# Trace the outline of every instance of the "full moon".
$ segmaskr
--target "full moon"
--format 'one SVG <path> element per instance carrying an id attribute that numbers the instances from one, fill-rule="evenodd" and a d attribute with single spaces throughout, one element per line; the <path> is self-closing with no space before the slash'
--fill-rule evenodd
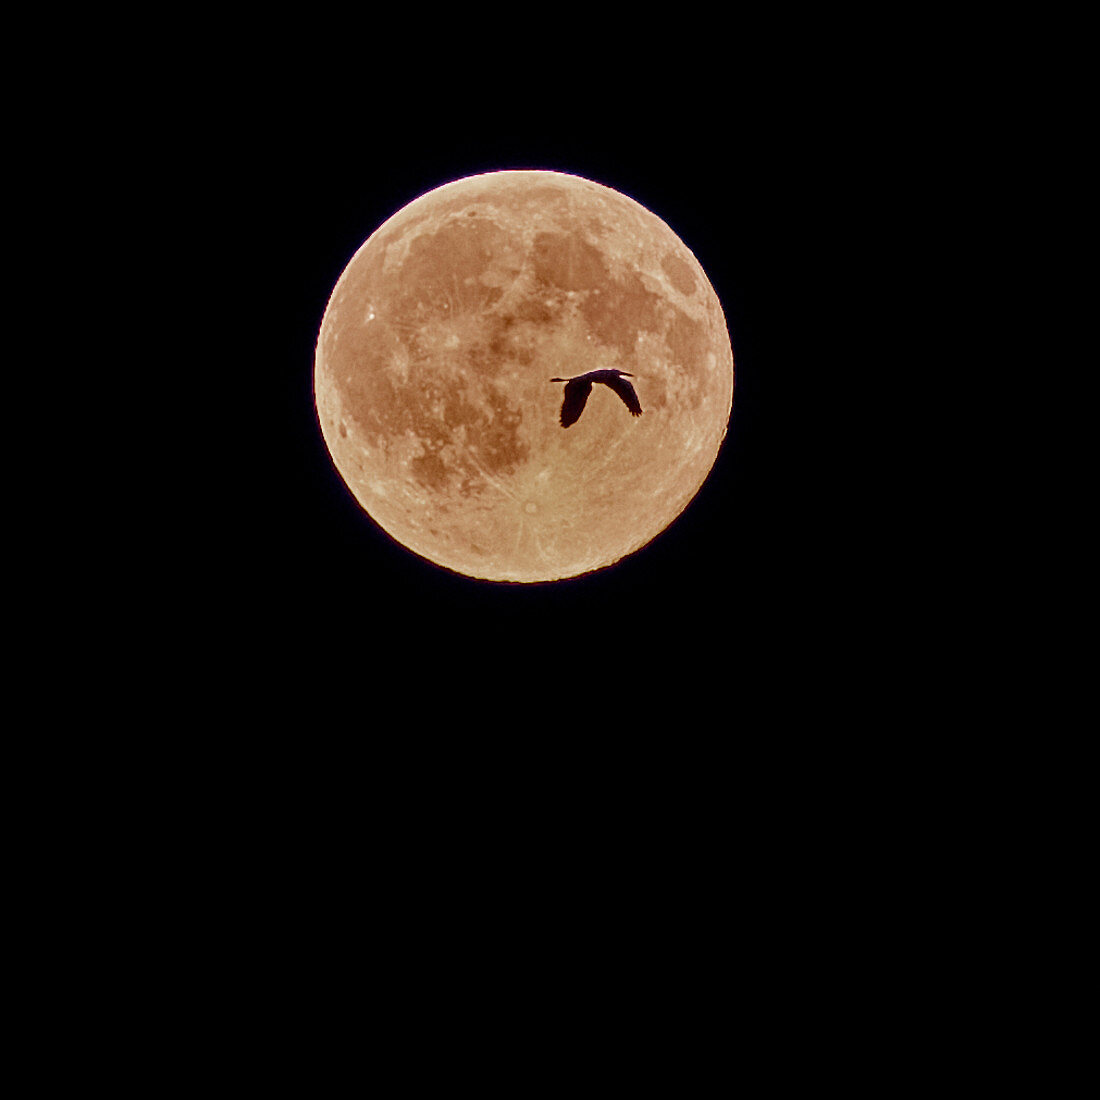
<path id="1" fill-rule="evenodd" d="M 579 177 L 550 171 L 500 171 L 457 180 L 424 194 L 390 217 L 359 248 L 334 286 L 315 346 L 314 392 L 320 428 L 337 470 L 363 509 L 389 536 L 432 563 L 471 577 L 508 582 L 549 582 L 604 568 L 646 545 L 672 523 L 702 486 L 719 452 L 732 408 L 734 369 L 730 340 L 719 301 L 697 259 L 660 218 L 616 190 Z M 637 418 L 607 385 L 595 384 L 579 421 L 562 428 L 563 385 L 550 382 L 606 368 L 628 372 L 643 412 Z"/>

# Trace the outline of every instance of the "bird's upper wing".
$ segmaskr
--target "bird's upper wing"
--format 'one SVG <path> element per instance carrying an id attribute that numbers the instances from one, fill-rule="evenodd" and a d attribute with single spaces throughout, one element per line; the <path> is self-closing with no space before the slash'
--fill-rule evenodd
<path id="1" fill-rule="evenodd" d="M 634 416 L 641 415 L 642 409 L 634 388 L 625 377 L 616 376 L 608 380 L 606 384 L 620 397 Z"/>
<path id="2" fill-rule="evenodd" d="M 566 383 L 560 417 L 561 426 L 565 428 L 576 422 L 583 411 L 592 387 L 592 381 L 582 377 L 571 380 Z"/>

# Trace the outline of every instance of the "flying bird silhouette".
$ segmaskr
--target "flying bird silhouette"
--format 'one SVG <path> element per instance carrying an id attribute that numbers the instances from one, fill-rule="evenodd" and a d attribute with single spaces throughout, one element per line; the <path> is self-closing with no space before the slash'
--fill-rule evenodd
<path id="1" fill-rule="evenodd" d="M 641 416 L 642 410 L 634 388 L 621 376 L 635 377 L 631 374 L 615 369 L 603 369 L 592 371 L 569 379 L 552 377 L 551 382 L 566 382 L 560 416 L 561 427 L 567 428 L 579 419 L 584 409 L 594 383 L 603 383 L 615 392 L 623 401 L 633 416 Z"/>

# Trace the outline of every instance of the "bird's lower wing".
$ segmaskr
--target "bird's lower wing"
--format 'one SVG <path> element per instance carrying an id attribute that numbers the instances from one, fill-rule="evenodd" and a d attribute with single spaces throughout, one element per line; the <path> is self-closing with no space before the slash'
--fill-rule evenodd
<path id="1" fill-rule="evenodd" d="M 592 385 L 591 381 L 581 380 L 574 380 L 566 383 L 560 417 L 561 427 L 567 428 L 578 420 L 585 407 Z"/>

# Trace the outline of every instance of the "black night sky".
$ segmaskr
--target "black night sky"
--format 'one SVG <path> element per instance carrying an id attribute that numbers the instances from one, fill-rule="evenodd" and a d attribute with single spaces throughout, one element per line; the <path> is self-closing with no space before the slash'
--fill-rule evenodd
<path id="1" fill-rule="evenodd" d="M 548 684 L 606 662 L 621 698 L 641 714 L 652 700 L 689 710 L 743 689 L 779 688 L 821 628 L 815 603 L 833 584 L 829 570 L 839 514 L 823 505 L 829 489 L 819 429 L 811 441 L 809 391 L 820 390 L 839 354 L 838 321 L 830 311 L 845 275 L 836 258 L 849 201 L 845 149 L 837 119 L 808 94 L 746 60 L 740 77 L 711 76 L 678 98 L 662 85 L 626 88 L 621 71 L 559 89 L 518 67 L 472 78 L 459 97 L 453 65 L 413 95 L 379 74 L 346 71 L 301 97 L 296 87 L 272 80 L 263 94 L 238 93 L 226 108 L 203 187 L 218 210 L 220 356 L 204 368 L 212 392 L 226 388 L 207 541 L 200 552 L 206 606 L 225 632 L 302 693 L 357 695 L 363 685 L 416 673 L 422 683 L 472 698 L 492 698 L 494 681 L 534 706 L 521 720 L 536 720 L 552 702 Z M 558 583 L 530 586 L 475 581 L 438 568 L 397 545 L 362 512 L 331 464 L 317 425 L 312 398 L 313 349 L 329 292 L 356 248 L 389 216 L 427 190 L 466 175 L 506 168 L 544 168 L 576 174 L 621 190 L 661 217 L 698 257 L 722 303 L 733 345 L 736 375 L 732 421 L 710 478 L 673 526 L 642 550 L 607 570 Z M 686 62 L 675 71 L 680 82 L 693 78 Z"/>
<path id="2" fill-rule="evenodd" d="M 563 999 L 573 1020 L 586 992 L 620 982 L 640 1007 L 699 1005 L 677 1080 L 700 1042 L 723 1055 L 745 1017 L 776 1037 L 767 1072 L 790 1061 L 785 1011 L 830 1018 L 849 974 L 819 973 L 863 956 L 876 974 L 863 1003 L 876 1006 L 897 951 L 925 933 L 894 932 L 893 914 L 915 908 L 907 848 L 940 811 L 918 786 L 929 767 L 952 774 L 952 759 L 928 757 L 918 678 L 936 665 L 899 649 L 910 622 L 895 610 L 918 572 L 892 553 L 911 533 L 884 518 L 908 503 L 875 439 L 894 433 L 908 401 L 865 380 L 924 378 L 896 362 L 910 335 L 881 308 L 899 293 L 889 258 L 918 203 L 897 199 L 889 181 L 911 167 L 886 155 L 875 73 L 855 79 L 802 13 L 779 12 L 769 34 L 688 8 L 627 38 L 611 27 L 597 39 L 582 10 L 524 11 L 504 36 L 490 9 L 414 12 L 422 28 L 341 27 L 295 8 L 277 44 L 250 23 L 214 57 L 223 29 L 202 27 L 198 48 L 171 72 L 172 106 L 144 108 L 142 84 L 123 90 L 136 125 L 122 197 L 150 197 L 148 262 L 132 274 L 154 301 L 150 391 L 124 443 L 138 540 L 125 542 L 97 527 L 140 605 L 120 656 L 113 644 L 115 585 L 93 577 L 104 613 L 86 625 L 110 659 L 92 692 L 90 717 L 129 724 L 132 736 L 116 752 L 83 722 L 80 753 L 106 761 L 117 790 L 89 784 L 95 815 L 117 814 L 120 850 L 147 837 L 148 857 L 125 867 L 139 917 L 180 911 L 185 922 L 148 956 L 209 964 L 194 1014 L 227 1003 L 232 1036 L 244 1014 L 223 975 L 237 975 L 295 1029 L 303 1012 L 322 1021 L 326 1049 L 308 1062 L 311 1080 L 334 1042 L 359 1047 L 377 1012 L 420 1042 L 419 1023 L 401 1005 L 443 986 L 466 1019 L 487 957 L 508 979 L 487 992 L 509 1006 L 542 996 L 544 960 L 595 962 Z M 390 216 L 423 193 L 465 175 L 512 168 L 550 169 L 586 177 L 626 194 L 665 221 L 700 261 L 725 311 L 736 367 L 732 420 L 712 473 L 678 520 L 646 547 L 606 570 L 560 582 L 527 586 L 476 581 L 417 558 L 372 523 L 334 469 L 317 423 L 313 395 L 314 344 L 331 289 L 357 248 Z M 396 969 L 396 1012 L 373 987 L 378 966 Z M 106 895 L 90 895 L 129 938 L 132 925 Z M 335 999 L 294 993 L 314 980 L 339 984 Z M 94 874 L 116 845 L 93 851 Z M 936 307 L 931 282 L 917 305 Z M 862 23 L 848 54 L 865 49 Z"/>
<path id="3" fill-rule="evenodd" d="M 236 1052 L 249 1073 L 299 1062 L 310 1093 L 343 1051 L 355 1081 L 390 1071 L 523 1069 L 534 1079 L 612 1036 L 607 1014 L 625 1004 L 622 1053 L 648 1076 L 663 1059 L 674 1091 L 699 1067 L 745 1081 L 744 1050 L 767 1077 L 872 1072 L 865 1036 L 893 1054 L 899 997 L 924 1015 L 943 978 L 939 943 L 970 944 L 954 920 L 1001 820 L 972 795 L 996 782 L 994 750 L 969 774 L 935 744 L 984 719 L 936 692 L 938 635 L 911 626 L 926 559 L 910 497 L 886 459 L 905 412 L 945 398 L 940 363 L 898 364 L 924 313 L 942 308 L 935 279 L 899 290 L 930 190 L 950 191 L 955 165 L 933 163 L 927 189 L 900 194 L 894 179 L 920 177 L 917 150 L 884 87 L 909 26 L 881 28 L 872 16 L 776 7 L 769 28 L 717 9 L 416 7 L 401 27 L 382 9 L 294 9 L 251 13 L 171 12 L 124 35 L 140 66 L 121 75 L 117 100 L 87 113 L 87 144 L 68 155 L 66 220 L 95 222 L 103 252 L 66 248 L 43 298 L 65 304 L 96 278 L 116 301 L 103 309 L 131 350 L 145 312 L 137 411 L 119 432 L 121 496 L 134 528 L 120 537 L 109 518 L 72 533 L 63 570 L 94 592 L 94 615 L 40 612 L 46 633 L 15 642 L 63 675 L 33 683 L 32 718 L 52 719 L 55 698 L 78 699 L 81 718 L 32 736 L 44 758 L 25 819 L 37 879 L 62 890 L 63 965 L 89 957 L 151 1019 L 151 1071 Z M 464 175 L 514 168 L 552 169 L 591 179 L 628 195 L 667 223 L 700 262 L 724 309 L 737 367 L 731 424 L 710 477 L 674 524 L 641 551 L 597 573 L 545 585 L 490 584 L 442 570 L 393 542 L 362 510 L 332 465 L 313 408 L 314 345 L 329 294 L 351 256 L 380 224 L 419 195 Z M 147 241 L 132 263 L 107 214 L 82 195 L 104 175 Z M 953 784 L 979 832 L 961 847 L 949 823 Z M 939 78 L 924 56 L 900 81 L 916 97 Z M 83 474 L 80 451 L 68 447 L 59 500 Z M 70 368 L 97 382 L 112 345 Z M 100 258 L 121 252 L 130 266 L 117 290 Z M 86 544 L 105 545 L 113 568 L 91 574 Z M 945 559 L 958 536 L 944 521 L 931 535 Z M 566 1007 L 549 1045 L 531 1027 Z M 46 397 L 68 377 L 66 365 L 39 375 Z M 34 834 L 57 827 L 58 843 L 41 856 Z M 913 315 L 900 325 L 885 307 L 900 297 Z M 105 134 L 114 128 L 126 149 L 115 164 Z M 57 113 L 73 113 L 80 89 L 66 89 Z M 184 1034 L 185 1058 L 158 1038 Z M 941 446 L 929 429 L 919 459 Z"/>

